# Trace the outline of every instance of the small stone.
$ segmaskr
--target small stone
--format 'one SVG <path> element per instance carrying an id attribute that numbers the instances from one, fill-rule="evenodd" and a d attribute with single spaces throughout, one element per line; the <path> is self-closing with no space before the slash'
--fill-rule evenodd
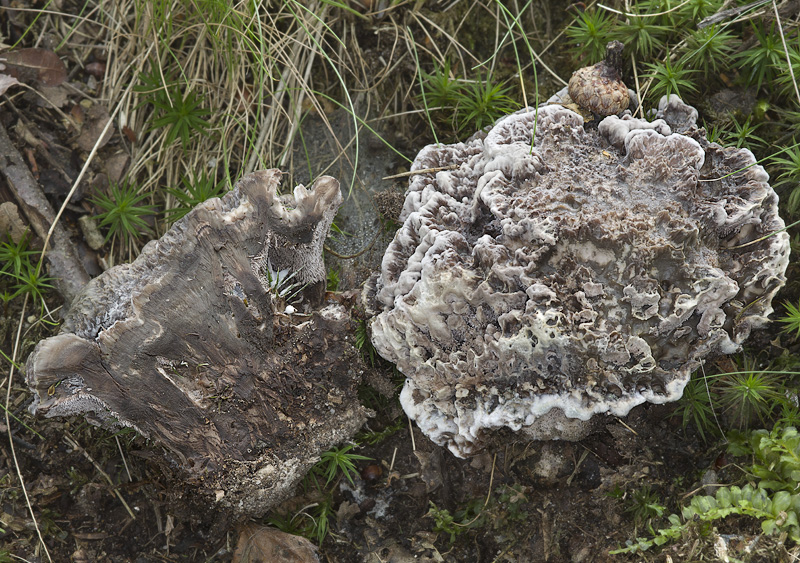
<path id="1" fill-rule="evenodd" d="M 105 240 L 98 228 L 95 219 L 88 215 L 84 215 L 77 220 L 85 241 L 92 250 L 98 250 L 104 246 Z"/>

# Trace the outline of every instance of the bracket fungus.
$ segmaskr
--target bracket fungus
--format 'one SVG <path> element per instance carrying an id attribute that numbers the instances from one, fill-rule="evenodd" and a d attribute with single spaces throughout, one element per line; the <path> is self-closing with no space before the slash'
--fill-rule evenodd
<path id="1" fill-rule="evenodd" d="M 692 372 L 713 354 L 735 352 L 754 328 L 766 322 L 775 293 L 784 284 L 790 243 L 778 213 L 778 198 L 750 151 L 710 143 L 695 125 L 696 112 L 677 98 L 663 99 L 655 122 L 611 115 L 594 128 L 584 128 L 582 117 L 559 104 L 527 109 L 499 119 L 488 132 L 480 132 L 464 143 L 426 147 L 416 157 L 399 229 L 384 256 L 381 271 L 364 289 L 364 302 L 374 315 L 370 336 L 377 351 L 407 376 L 400 400 L 406 412 L 433 441 L 446 446 L 457 456 L 467 456 L 514 430 L 532 440 L 583 438 L 603 414 L 626 415 L 635 405 L 678 400 Z"/>
<path id="2" fill-rule="evenodd" d="M 291 494 L 292 489 L 318 458 L 318 453 L 351 436 L 364 422 L 365 412 L 356 399 L 358 355 L 346 336 L 351 330 L 349 314 L 339 304 L 318 308 L 307 302 L 306 314 L 286 315 L 275 307 L 280 291 L 269 272 L 289 270 L 294 283 L 305 284 L 305 299 L 311 301 L 325 281 L 322 246 L 342 199 L 337 180 L 321 176 L 309 190 L 299 185 L 292 195 L 276 196 L 281 174 L 277 169 L 245 175 L 227 195 L 201 204 L 179 221 L 159 240 L 148 243 L 133 263 L 116 266 L 90 282 L 76 298 L 59 334 L 39 343 L 27 361 L 27 382 L 34 392 L 33 411 L 48 416 L 82 415 L 108 427 L 132 427 L 164 449 L 166 465 L 177 469 L 177 477 L 195 484 L 201 494 L 242 515 L 258 515 Z"/>

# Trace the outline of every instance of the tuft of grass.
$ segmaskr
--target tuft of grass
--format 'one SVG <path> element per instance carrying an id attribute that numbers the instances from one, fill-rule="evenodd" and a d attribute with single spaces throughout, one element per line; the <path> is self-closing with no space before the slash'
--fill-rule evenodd
<path id="1" fill-rule="evenodd" d="M 11 295 L 11 299 L 28 294 L 35 302 L 39 304 L 42 311 L 45 307 L 45 293 L 54 288 L 51 283 L 54 279 L 41 272 L 39 268 L 33 264 L 25 266 L 19 274 L 11 274 L 16 281 L 14 288 L 15 292 Z"/>
<path id="2" fill-rule="evenodd" d="M 490 76 L 485 77 L 479 76 L 474 80 L 466 80 L 452 75 L 449 60 L 442 66 L 436 66 L 433 73 L 421 73 L 423 82 L 421 94 L 417 98 L 439 125 L 448 125 L 460 136 L 469 136 L 486 126 L 491 124 L 501 117 L 518 109 L 521 105 L 509 95 L 510 89 L 492 80 Z"/>
<path id="3" fill-rule="evenodd" d="M 652 519 L 661 517 L 666 510 L 665 506 L 659 503 L 660 499 L 659 495 L 647 484 L 632 493 L 625 511 L 631 515 L 637 524 L 644 524 Z"/>
<path id="4" fill-rule="evenodd" d="M 39 254 L 37 251 L 28 249 L 29 239 L 29 234 L 27 231 L 21 238 L 19 242 L 14 242 L 10 234 L 6 233 L 7 241 L 0 242 L 0 273 L 4 273 L 13 276 L 18 276 L 31 267 L 31 260 Z"/>
<path id="5" fill-rule="evenodd" d="M 180 139 L 183 150 L 187 149 L 193 136 L 198 135 L 208 136 L 211 125 L 205 118 L 210 115 L 211 111 L 202 107 L 203 96 L 195 91 L 182 90 L 178 83 L 168 83 L 162 84 L 157 68 L 153 68 L 150 73 L 140 73 L 141 84 L 137 90 L 145 94 L 145 99 L 139 105 L 150 104 L 155 110 L 155 116 L 151 124 L 151 130 L 167 128 L 167 133 L 164 142 L 167 146 L 171 145 L 176 139 Z"/>
<path id="6" fill-rule="evenodd" d="M 465 88 L 459 97 L 458 104 L 458 128 L 460 133 L 466 133 L 470 135 L 488 125 L 492 124 L 501 117 L 518 109 L 521 105 L 508 95 L 509 89 L 503 88 L 501 84 L 492 82 L 490 76 L 485 79 L 480 78 Z"/>
<path id="7" fill-rule="evenodd" d="M 657 24 L 655 18 L 649 17 L 634 17 L 642 14 L 639 7 L 632 7 L 631 14 L 627 21 L 618 23 L 611 35 L 626 45 L 626 54 L 634 53 L 640 57 L 649 58 L 665 46 L 664 40 L 671 30 L 668 26 Z"/>
<path id="8" fill-rule="evenodd" d="M 755 134 L 756 130 L 762 125 L 758 123 L 755 124 L 751 123 L 751 117 L 749 117 L 741 124 L 737 119 L 733 118 L 732 123 L 733 129 L 726 132 L 723 138 L 727 144 L 733 144 L 738 148 L 747 148 L 752 152 L 756 150 L 758 145 L 764 146 L 768 143 L 761 137 Z"/>
<path id="9" fill-rule="evenodd" d="M 718 124 L 715 123 L 709 124 L 704 121 L 703 126 L 706 132 L 706 137 L 709 142 L 714 142 L 719 143 L 723 140 L 721 138 L 723 132 Z"/>
<path id="10" fill-rule="evenodd" d="M 312 522 L 310 527 L 306 530 L 306 534 L 315 540 L 317 545 L 321 545 L 330 531 L 330 519 L 334 514 L 332 498 L 328 495 L 323 501 L 317 504 L 311 515 Z"/>
<path id="11" fill-rule="evenodd" d="M 748 369 L 744 371 L 724 374 L 715 386 L 718 396 L 718 402 L 723 411 L 738 429 L 750 428 L 756 419 L 764 426 L 775 409 L 785 402 L 785 389 L 780 375 L 755 370 L 755 359 L 750 366 L 754 369 Z"/>
<path id="12" fill-rule="evenodd" d="M 298 518 L 299 514 L 286 514 L 272 513 L 267 519 L 267 523 L 285 533 L 293 535 L 303 535 L 303 529 L 301 525 L 302 519 Z"/>
<path id="13" fill-rule="evenodd" d="M 614 25 L 614 21 L 608 13 L 602 10 L 594 9 L 580 12 L 578 16 L 566 30 L 566 34 L 573 45 L 571 51 L 579 62 L 587 64 L 595 63 L 604 58 L 607 43 L 612 39 L 612 33 Z"/>
<path id="14" fill-rule="evenodd" d="M 315 472 L 325 478 L 326 485 L 331 483 L 340 473 L 349 481 L 351 485 L 354 483 L 351 475 L 357 472 L 355 465 L 355 461 L 367 460 L 371 460 L 371 458 L 350 452 L 355 448 L 359 447 L 358 444 L 348 444 L 341 448 L 335 447 L 321 454 L 321 459 L 314 467 Z"/>
<path id="15" fill-rule="evenodd" d="M 359 433 L 356 438 L 361 443 L 365 443 L 373 446 L 379 444 L 406 426 L 406 422 L 403 417 L 399 417 L 394 422 L 386 426 L 383 430 L 379 431 L 364 430 Z"/>
<path id="16" fill-rule="evenodd" d="M 778 321 L 784 324 L 783 331 L 789 333 L 794 333 L 794 338 L 800 337 L 800 301 L 797 306 L 789 302 L 784 302 L 784 306 L 786 310 L 787 315 L 778 319 Z"/>
<path id="17" fill-rule="evenodd" d="M 754 46 L 738 54 L 735 58 L 745 71 L 744 76 L 747 85 L 754 85 L 758 91 L 763 85 L 771 83 L 775 77 L 776 69 L 780 69 L 784 60 L 784 52 L 780 36 L 776 30 L 774 22 L 770 25 L 770 29 L 766 31 L 763 23 L 755 24 L 751 22 L 752 30 L 758 42 Z"/>
<path id="18" fill-rule="evenodd" d="M 332 268 L 328 268 L 326 276 L 326 290 L 329 292 L 337 292 L 340 282 L 340 270 Z"/>
<path id="19" fill-rule="evenodd" d="M 155 206 L 142 204 L 150 197 L 149 193 L 139 193 L 137 186 L 127 182 L 121 183 L 112 183 L 110 187 L 110 195 L 101 193 L 90 199 L 91 203 L 103 211 L 95 216 L 99 221 L 99 226 L 108 228 L 105 241 L 114 240 L 129 245 L 144 235 L 152 235 L 152 230 L 143 217 L 156 213 Z"/>
<path id="20" fill-rule="evenodd" d="M 204 171 L 201 176 L 193 181 L 185 177 L 182 179 L 183 189 L 177 188 L 167 188 L 166 192 L 173 196 L 177 203 L 177 205 L 165 211 L 164 215 L 166 220 L 169 224 L 173 223 L 185 215 L 190 211 L 198 204 L 214 197 L 221 197 L 230 187 L 227 180 L 223 180 L 216 182 L 214 178 Z"/>
<path id="21" fill-rule="evenodd" d="M 458 99 L 463 87 L 462 82 L 452 74 L 451 64 L 448 58 L 442 66 L 436 65 L 433 73 L 429 74 L 425 72 L 421 72 L 425 86 L 425 92 L 428 104 L 432 108 L 437 107 L 446 109 Z"/>
<path id="22" fill-rule="evenodd" d="M 789 401 L 786 401 L 782 406 L 780 416 L 776 423 L 776 427 L 790 427 L 788 426 L 797 427 L 800 423 L 800 408 Z"/>
<path id="23" fill-rule="evenodd" d="M 687 24 L 693 26 L 697 22 L 718 11 L 723 4 L 723 0 L 689 0 L 687 3 L 683 4 L 680 10 L 680 14 L 685 18 Z"/>
<path id="24" fill-rule="evenodd" d="M 714 421 L 714 415 L 711 398 L 706 378 L 701 373 L 695 373 L 690 381 L 686 386 L 677 407 L 671 416 L 681 417 L 682 426 L 685 430 L 690 423 L 696 428 L 703 442 L 707 443 L 710 436 L 718 435 L 717 427 Z"/>
<path id="25" fill-rule="evenodd" d="M 711 25 L 703 28 L 690 30 L 686 38 L 686 52 L 681 59 L 687 67 L 695 69 L 702 73 L 704 78 L 708 78 L 711 74 L 721 69 L 727 68 L 731 61 L 733 49 L 733 44 L 736 38 L 734 34 L 723 29 L 716 25 Z"/>
<path id="26" fill-rule="evenodd" d="M 796 213 L 800 207 L 800 146 L 794 138 L 792 146 L 771 157 L 771 162 L 777 166 L 778 172 L 774 187 L 779 188 L 787 186 L 791 186 L 791 190 L 786 200 L 786 207 L 790 213 Z M 778 156 L 780 154 L 784 156 Z"/>
<path id="27" fill-rule="evenodd" d="M 691 78 L 697 72 L 686 67 L 684 62 L 680 60 L 672 63 L 668 52 L 663 61 L 647 64 L 649 71 L 648 77 L 653 81 L 651 86 L 650 93 L 655 100 L 659 99 L 663 96 L 669 96 L 674 93 L 684 99 L 686 94 L 690 92 L 695 93 L 699 90 Z"/>
<path id="28" fill-rule="evenodd" d="M 270 292 L 277 303 L 278 310 L 283 310 L 286 306 L 291 304 L 297 300 L 306 285 L 293 280 L 298 271 L 290 272 L 287 270 L 274 270 L 269 262 L 266 268 L 262 269 L 261 273 L 265 278 Z"/>
<path id="29" fill-rule="evenodd" d="M 795 88 L 795 82 L 800 79 L 800 37 L 795 45 L 787 45 L 788 63 L 786 58 L 782 58 L 779 67 L 778 76 L 776 82 L 780 90 L 780 94 L 786 98 L 795 101 L 800 102 L 797 98 L 797 91 Z M 792 72 L 788 69 L 790 64 Z"/>
<path id="30" fill-rule="evenodd" d="M 374 367 L 376 363 L 377 353 L 369 337 L 369 333 L 366 320 L 361 319 L 357 324 L 355 334 L 355 347 L 361 352 L 364 359 L 368 359 L 370 366 Z"/>

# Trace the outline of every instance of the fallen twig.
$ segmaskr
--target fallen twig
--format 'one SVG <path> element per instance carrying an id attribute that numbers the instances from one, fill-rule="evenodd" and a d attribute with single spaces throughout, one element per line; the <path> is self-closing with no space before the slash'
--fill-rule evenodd
<path id="1" fill-rule="evenodd" d="M 14 193 L 17 201 L 34 231 L 41 239 L 46 239 L 55 217 L 55 213 L 24 161 L 22 156 L 11 141 L 4 127 L 0 123 L 0 153 L 6 157 L 0 160 L 0 172 L 5 177 L 10 188 Z M 56 288 L 64 299 L 69 304 L 77 294 L 90 279 L 74 249 L 67 232 L 61 225 L 56 224 L 50 242 L 50 248 L 45 252 L 50 266 L 49 273 L 55 280 Z"/>

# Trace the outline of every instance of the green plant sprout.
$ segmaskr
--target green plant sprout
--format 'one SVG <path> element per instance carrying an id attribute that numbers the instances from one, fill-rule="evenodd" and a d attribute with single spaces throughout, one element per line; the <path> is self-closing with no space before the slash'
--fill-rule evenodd
<path id="1" fill-rule="evenodd" d="M 29 238 L 27 230 L 16 244 L 9 233 L 6 234 L 7 238 L 6 242 L 0 242 L 0 273 L 4 273 L 16 276 L 21 275 L 24 270 L 31 267 L 31 259 L 39 254 L 37 251 L 28 249 Z"/>
<path id="2" fill-rule="evenodd" d="M 744 371 L 722 374 L 720 380 L 713 386 L 718 394 L 718 403 L 723 413 L 729 416 L 736 428 L 741 429 L 750 427 L 757 419 L 760 424 L 764 425 L 775 409 L 785 402 L 785 387 L 783 383 L 784 377 L 778 374 L 765 371 L 757 370 L 755 366 L 756 360 L 752 359 Z"/>
<path id="3" fill-rule="evenodd" d="M 776 82 L 780 88 L 780 94 L 785 97 L 800 102 L 797 98 L 797 92 L 795 89 L 795 82 L 800 76 L 800 38 L 795 45 L 787 45 L 787 55 L 788 61 L 784 58 L 782 58 L 778 75 Z M 790 73 L 789 64 L 792 68 Z"/>
<path id="4" fill-rule="evenodd" d="M 444 533 L 449 535 L 449 544 L 452 545 L 455 541 L 458 534 L 465 530 L 457 526 L 454 518 L 447 509 L 440 509 L 433 501 L 429 501 L 429 511 L 425 516 L 434 519 L 434 524 L 433 531 L 436 533 Z"/>
<path id="5" fill-rule="evenodd" d="M 332 500 L 329 495 L 323 502 L 318 503 L 313 512 L 310 516 L 312 521 L 311 527 L 307 529 L 306 533 L 315 540 L 320 546 L 330 531 L 330 518 L 334 513 Z"/>
<path id="6" fill-rule="evenodd" d="M 143 235 L 152 235 L 152 230 L 144 218 L 155 213 L 155 206 L 141 204 L 151 195 L 147 193 L 139 193 L 136 186 L 127 182 L 120 183 L 112 183 L 110 187 L 110 195 L 100 193 L 89 200 L 103 211 L 95 216 L 101 227 L 108 227 L 106 242 L 113 239 L 127 244 L 137 240 Z"/>
<path id="7" fill-rule="evenodd" d="M 723 0 L 691 0 L 681 4 L 681 13 L 685 18 L 687 22 L 681 22 L 689 25 L 693 25 L 719 10 L 723 3 Z"/>
<path id="8" fill-rule="evenodd" d="M 288 534 L 295 535 L 303 535 L 303 529 L 300 522 L 301 513 L 297 513 L 292 515 L 288 514 L 271 514 L 267 520 L 268 524 Z"/>
<path id="9" fill-rule="evenodd" d="M 800 524 L 797 519 L 800 514 L 800 435 L 795 427 L 776 426 L 772 431 L 756 430 L 740 435 L 731 435 L 729 452 L 738 456 L 752 456 L 754 462 L 747 471 L 756 481 L 755 486 L 749 483 L 741 487 L 733 485 L 720 487 L 714 495 L 700 495 L 693 497 L 688 505 L 682 508 L 680 515 L 674 513 L 668 517 L 669 527 L 653 530 L 653 537 L 628 541 L 626 547 L 611 551 L 610 554 L 631 553 L 642 551 L 680 539 L 690 526 L 721 520 L 732 515 L 736 515 L 754 518 L 760 521 L 761 529 L 764 534 L 786 533 L 790 540 L 800 543 Z"/>
<path id="10" fill-rule="evenodd" d="M 800 301 L 797 306 L 789 302 L 784 302 L 784 306 L 786 310 L 787 315 L 778 319 L 778 321 L 784 324 L 783 331 L 790 334 L 794 332 L 794 338 L 800 337 Z"/>
<path id="11" fill-rule="evenodd" d="M 406 427 L 406 420 L 402 416 L 397 418 L 397 420 L 390 424 L 380 431 L 375 431 L 365 430 L 359 433 L 356 437 L 359 443 L 365 443 L 372 446 L 379 444 L 386 440 L 387 438 Z"/>
<path id="12" fill-rule="evenodd" d="M 582 11 L 566 31 L 568 37 L 575 46 L 571 52 L 583 63 L 590 64 L 597 62 L 605 56 L 606 46 L 611 38 L 614 21 L 608 13 L 598 9 Z"/>
<path id="13" fill-rule="evenodd" d="M 475 80 L 470 81 L 459 78 L 451 78 L 450 62 L 446 60 L 444 66 L 435 68 L 432 74 L 420 72 L 423 79 L 419 99 L 423 104 L 430 118 L 432 112 L 438 124 L 447 124 L 460 135 L 469 135 L 496 121 L 500 117 L 518 109 L 521 105 L 509 96 L 509 89 L 492 81 L 490 77 L 484 78 L 480 76 Z M 435 129 L 430 123 L 436 137 Z"/>
<path id="14" fill-rule="evenodd" d="M 746 148 L 752 151 L 759 145 L 766 145 L 767 143 L 764 139 L 756 135 L 755 132 L 760 126 L 760 124 L 751 124 L 751 117 L 749 117 L 741 124 L 734 118 L 732 122 L 734 130 L 728 132 L 724 135 L 724 139 L 727 144 L 733 144 L 738 148 Z"/>
<path id="15" fill-rule="evenodd" d="M 645 485 L 631 494 L 628 507 L 624 510 L 631 514 L 635 522 L 639 524 L 643 524 L 654 518 L 662 517 L 667 508 L 659 503 L 659 496 L 653 491 L 649 485 Z"/>
<path id="16" fill-rule="evenodd" d="M 53 289 L 53 286 L 49 283 L 55 279 L 42 273 L 35 265 L 31 265 L 23 270 L 20 274 L 12 274 L 12 277 L 16 279 L 17 283 L 14 287 L 15 291 L 12 298 L 27 294 L 44 309 L 46 305 L 44 293 L 48 290 Z"/>
<path id="17" fill-rule="evenodd" d="M 320 545 L 330 532 L 330 517 L 334 514 L 333 505 L 333 500 L 329 491 L 323 491 L 317 483 L 317 490 L 322 497 L 320 501 L 304 507 L 292 516 L 288 514 L 276 514 L 269 517 L 267 522 L 271 525 L 288 534 L 304 536 Z"/>
<path id="18" fill-rule="evenodd" d="M 627 54 L 634 53 L 640 57 L 649 58 L 664 46 L 664 38 L 672 31 L 669 27 L 655 23 L 655 18 L 649 17 L 638 17 L 630 16 L 626 22 L 620 22 L 612 32 L 611 37 L 620 41 L 626 45 Z M 636 16 L 642 15 L 639 7 L 632 7 L 632 14 Z"/>
<path id="19" fill-rule="evenodd" d="M 355 347 L 361 352 L 363 357 L 369 361 L 370 366 L 374 367 L 376 363 L 377 352 L 374 347 L 369 337 L 367 321 L 362 319 L 358 321 L 355 332 Z"/>
<path id="20" fill-rule="evenodd" d="M 736 38 L 734 34 L 724 30 L 715 24 L 699 29 L 690 30 L 686 40 L 687 50 L 682 59 L 686 66 L 699 70 L 705 78 L 722 68 L 726 68 L 730 62 L 734 48 L 733 44 Z"/>
<path id="21" fill-rule="evenodd" d="M 355 444 L 348 444 L 341 448 L 335 447 L 321 454 L 321 459 L 313 468 L 314 472 L 320 475 L 326 479 L 326 485 L 331 483 L 336 477 L 341 472 L 352 486 L 353 484 L 352 474 L 357 472 L 355 465 L 355 461 L 368 460 L 373 459 L 368 457 L 350 452 L 359 445 Z"/>
<path id="22" fill-rule="evenodd" d="M 457 100 L 462 88 L 462 83 L 458 78 L 453 76 L 451 69 L 451 63 L 449 59 L 445 61 L 443 66 L 436 66 L 433 73 L 429 74 L 423 71 L 421 73 L 425 87 L 425 92 L 426 98 L 431 110 L 438 108 L 441 109 L 452 109 L 451 105 Z"/>
<path id="23" fill-rule="evenodd" d="M 484 498 L 476 498 L 468 502 L 465 507 L 456 511 L 455 514 L 451 514 L 447 509 L 439 508 L 433 501 L 429 501 L 429 511 L 425 516 L 434 519 L 434 524 L 433 531 L 438 534 L 443 532 L 449 536 L 449 545 L 452 546 L 455 541 L 456 536 L 470 529 L 482 526 L 485 522 L 485 515 L 483 510 L 485 506 Z"/>
<path id="24" fill-rule="evenodd" d="M 185 177 L 182 179 L 183 189 L 177 188 L 167 188 L 166 191 L 175 198 L 178 204 L 174 207 L 165 211 L 165 220 L 170 224 L 176 221 L 185 215 L 190 211 L 198 204 L 214 197 L 221 197 L 229 188 L 228 180 L 222 180 L 218 182 L 204 171 L 201 176 L 193 181 Z"/>
<path id="25" fill-rule="evenodd" d="M 267 268 L 263 270 L 270 291 L 275 299 L 283 303 L 288 304 L 295 301 L 306 285 L 301 283 L 292 281 L 299 271 L 289 272 L 289 270 L 277 270 L 273 269 L 271 264 L 267 264 Z"/>
<path id="26" fill-rule="evenodd" d="M 329 292 L 333 292 L 335 293 L 338 289 L 340 281 L 340 270 L 332 268 L 328 268 L 326 276 L 326 290 Z"/>
<path id="27" fill-rule="evenodd" d="M 680 60 L 672 63 L 671 59 L 668 51 L 663 61 L 645 64 L 649 70 L 648 78 L 652 79 L 652 85 L 649 93 L 657 100 L 662 96 L 668 96 L 675 94 L 683 98 L 689 92 L 697 92 L 697 87 L 691 79 L 696 71 L 686 68 L 684 62 Z"/>
<path id="28" fill-rule="evenodd" d="M 690 423 L 695 427 L 704 443 L 708 443 L 710 436 L 719 436 L 717 424 L 713 422 L 714 418 L 709 387 L 707 380 L 702 374 L 696 372 L 684 389 L 683 395 L 678 402 L 678 407 L 673 411 L 672 416 L 681 418 L 682 428 L 686 429 Z"/>
<path id="29" fill-rule="evenodd" d="M 771 162 L 777 166 L 779 173 L 774 184 L 775 189 L 785 186 L 793 186 L 786 201 L 786 207 L 791 213 L 795 213 L 800 207 L 800 145 L 793 138 L 793 145 L 774 155 L 770 158 Z M 778 154 L 782 154 L 786 156 L 779 157 Z"/>
<path id="30" fill-rule="evenodd" d="M 140 77 L 141 85 L 136 90 L 147 94 L 146 100 L 139 105 L 149 104 L 153 106 L 156 115 L 151 124 L 151 130 L 167 128 L 167 134 L 165 140 L 167 146 L 179 138 L 184 151 L 188 148 L 192 134 L 208 135 L 211 124 L 204 118 L 210 115 L 211 111 L 202 107 L 203 97 L 195 91 L 188 91 L 182 92 L 178 84 L 172 83 L 162 84 L 160 75 L 157 68 L 153 68 L 149 74 L 141 72 Z"/>
<path id="31" fill-rule="evenodd" d="M 775 77 L 776 69 L 780 69 L 785 60 L 783 47 L 780 36 L 776 31 L 774 22 L 772 23 L 769 31 L 765 31 L 762 23 L 757 24 L 751 23 L 752 29 L 757 41 L 756 45 L 738 54 L 735 58 L 746 68 L 751 70 L 746 78 L 747 85 L 755 85 L 756 89 L 760 90 L 762 85 L 771 83 Z"/>
<path id="32" fill-rule="evenodd" d="M 5 286 L 0 294 L 4 314 L 8 313 L 9 304 L 18 297 L 28 295 L 39 305 L 43 313 L 46 309 L 45 293 L 54 287 L 49 283 L 55 280 L 42 272 L 38 262 L 39 251 L 29 249 L 29 234 L 27 230 L 16 244 L 8 233 L 6 242 L 0 242 L 0 280 L 4 280 Z"/>

